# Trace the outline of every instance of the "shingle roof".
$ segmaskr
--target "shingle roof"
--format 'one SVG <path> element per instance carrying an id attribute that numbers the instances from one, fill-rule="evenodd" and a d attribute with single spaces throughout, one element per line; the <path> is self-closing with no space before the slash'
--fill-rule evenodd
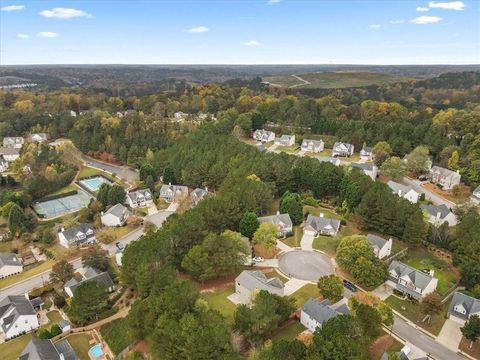
<path id="1" fill-rule="evenodd" d="M 131 192 L 130 192 L 126 195 L 134 202 L 135 202 L 140 198 L 144 197 L 147 198 L 152 199 L 152 194 L 150 190 L 148 189 L 139 189 L 139 190 Z"/>
<path id="2" fill-rule="evenodd" d="M 397 194 L 400 190 L 402 195 L 403 195 L 407 193 L 411 190 L 414 190 L 410 187 L 393 181 L 388 181 L 387 184 L 391 190 Z"/>
<path id="3" fill-rule="evenodd" d="M 207 195 L 208 195 L 208 191 L 202 188 L 196 188 L 191 192 L 191 196 L 194 196 L 198 198 L 201 198 Z"/>
<path id="4" fill-rule="evenodd" d="M 430 170 L 431 173 L 439 173 L 442 177 L 455 176 L 457 175 L 460 176 L 457 172 L 451 170 L 438 166 L 433 166 Z"/>
<path id="5" fill-rule="evenodd" d="M 20 151 L 19 149 L 14 148 L 0 147 L 0 154 L 7 155 L 19 155 Z"/>
<path id="6" fill-rule="evenodd" d="M 343 148 L 344 147 L 347 151 L 351 149 L 353 145 L 348 143 L 339 142 L 335 142 L 333 147 L 334 151 L 337 147 Z"/>
<path id="7" fill-rule="evenodd" d="M 124 206 L 121 204 L 116 204 L 107 210 L 104 214 L 104 215 L 109 214 L 111 214 L 119 218 L 121 218 L 123 217 L 125 213 L 128 213 L 128 209 Z"/>
<path id="8" fill-rule="evenodd" d="M 0 317 L 1 317 L 8 312 L 11 311 L 11 314 L 7 317 L 3 319 L 3 325 L 2 323 L 3 332 L 6 333 L 14 324 L 17 318 L 22 315 L 35 315 L 36 313 L 29 299 L 28 299 L 23 295 L 10 295 L 3 299 L 0 303 Z"/>
<path id="9" fill-rule="evenodd" d="M 76 235 L 80 232 L 85 234 L 86 236 L 87 231 L 91 230 L 94 231 L 94 228 L 92 224 L 88 223 L 84 224 L 81 224 L 75 227 L 65 230 L 62 232 L 65 237 L 67 241 L 71 242 L 75 239 Z"/>
<path id="10" fill-rule="evenodd" d="M 372 147 L 368 147 L 364 146 L 361 150 L 362 152 L 371 153 L 372 151 Z"/>
<path id="11" fill-rule="evenodd" d="M 64 360 L 77 360 L 78 358 L 73 349 L 66 339 L 62 341 L 54 344 L 51 340 L 32 339 L 27 345 L 20 355 L 19 360 L 60 360 L 62 354 Z"/>
<path id="12" fill-rule="evenodd" d="M 377 247 L 378 249 L 382 249 L 388 241 L 389 240 L 387 240 L 383 238 L 372 234 L 368 234 L 367 237 L 368 241 L 369 240 L 373 247 Z"/>
<path id="13" fill-rule="evenodd" d="M 438 205 L 428 204 L 430 205 L 422 205 L 421 208 L 427 211 L 430 215 L 435 216 L 437 216 L 437 213 L 440 213 L 440 217 L 443 219 L 444 218 L 451 212 L 449 208 L 445 205 L 444 204 Z"/>
<path id="14" fill-rule="evenodd" d="M 364 163 L 351 163 L 351 165 L 352 167 L 360 169 L 366 171 L 373 171 L 373 170 L 375 166 L 376 165 Z"/>
<path id="15" fill-rule="evenodd" d="M 314 216 L 310 214 L 309 214 L 305 223 L 306 226 L 311 226 L 317 231 L 334 229 L 336 231 L 340 230 L 339 229 L 341 224 L 340 220 L 324 217 L 318 216 Z"/>
<path id="16" fill-rule="evenodd" d="M 449 309 L 449 313 L 453 313 L 455 316 L 460 317 L 466 320 L 471 314 L 480 313 L 480 300 L 459 292 L 455 292 L 452 299 Z M 463 314 L 455 311 L 454 307 L 458 305 L 462 305 L 465 309 L 467 313 Z"/>
<path id="17" fill-rule="evenodd" d="M 348 314 L 349 310 L 345 302 L 341 301 L 337 303 L 332 305 L 329 300 L 324 300 L 320 302 L 317 301 L 312 298 L 310 298 L 305 304 L 302 308 L 302 312 L 306 313 L 309 317 L 313 319 L 320 324 L 330 319 L 340 315 Z"/>
<path id="18" fill-rule="evenodd" d="M 74 290 L 85 282 L 90 281 L 96 281 L 104 285 L 107 289 L 113 287 L 114 284 L 108 272 L 101 272 L 98 270 L 87 266 L 83 275 L 83 279 L 79 281 L 77 279 L 73 278 L 66 282 L 64 286 L 70 288 L 73 294 Z"/>
<path id="19" fill-rule="evenodd" d="M 403 277 L 407 276 L 410 280 L 417 288 L 424 289 L 428 286 L 433 279 L 433 277 L 421 271 L 407 265 L 401 262 L 394 260 L 389 267 L 389 272 L 394 271 L 399 277 Z"/>
<path id="20" fill-rule="evenodd" d="M 263 290 L 280 289 L 284 289 L 284 284 L 276 277 L 271 278 L 267 278 L 261 271 L 249 271 L 245 270 L 236 278 L 236 282 L 240 283 L 241 285 L 250 290 L 256 289 Z"/>
<path id="21" fill-rule="evenodd" d="M 2 268 L 4 266 L 22 266 L 22 264 L 15 254 L 14 253 L 10 253 L 0 252 L 0 268 Z"/>
<path id="22" fill-rule="evenodd" d="M 322 145 L 323 141 L 321 140 L 317 140 L 303 139 L 302 142 L 301 147 L 307 147 L 311 145 L 317 147 Z"/>
<path id="23" fill-rule="evenodd" d="M 291 227 L 293 226 L 293 224 L 290 217 L 288 213 L 284 213 L 286 214 L 277 214 L 269 216 L 261 217 L 258 218 L 259 223 L 272 223 L 278 227 L 282 228 Z"/>

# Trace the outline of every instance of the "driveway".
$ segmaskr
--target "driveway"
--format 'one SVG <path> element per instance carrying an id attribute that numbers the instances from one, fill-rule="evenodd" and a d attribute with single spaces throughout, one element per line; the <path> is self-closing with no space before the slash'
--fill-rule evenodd
<path id="1" fill-rule="evenodd" d="M 312 251 L 313 249 L 313 245 L 314 235 L 310 234 L 308 234 L 304 232 L 301 241 L 301 246 L 302 250 Z"/>
<path id="2" fill-rule="evenodd" d="M 297 279 L 316 282 L 321 276 L 328 275 L 333 273 L 333 267 L 329 258 L 321 253 L 313 251 L 298 250 L 294 250 L 281 255 L 279 262 L 279 266 L 283 273 L 287 274 L 289 276 Z"/>
<path id="3" fill-rule="evenodd" d="M 425 194 L 425 198 L 430 201 L 437 205 L 441 205 L 443 204 L 447 206 L 449 208 L 455 208 L 456 204 L 450 201 L 445 199 L 438 195 L 426 189 L 422 186 L 422 182 L 418 180 L 409 178 L 405 176 L 401 182 L 405 185 L 407 185 L 413 188 L 417 192 Z"/>
<path id="4" fill-rule="evenodd" d="M 456 352 L 462 338 L 462 334 L 460 329 L 462 325 L 452 320 L 447 319 L 444 324 L 436 340 L 443 345 L 451 350 Z"/>
<path id="5" fill-rule="evenodd" d="M 232 303 L 236 305 L 247 304 L 246 298 L 242 296 L 234 292 L 235 293 L 233 293 L 227 297 Z"/>
<path id="6" fill-rule="evenodd" d="M 393 294 L 393 290 L 392 287 L 389 286 L 384 283 L 372 291 L 373 294 L 379 297 L 382 301 L 389 297 L 389 296 Z"/>
<path id="7" fill-rule="evenodd" d="M 284 290 L 284 295 L 286 296 L 290 295 L 294 293 L 305 285 L 309 283 L 308 281 L 292 278 L 283 285 L 285 285 Z"/>
<path id="8" fill-rule="evenodd" d="M 279 263 L 277 259 L 265 259 L 263 262 L 257 263 L 254 264 L 255 267 L 260 267 L 264 268 L 267 267 L 271 267 L 275 268 L 279 267 Z"/>
<path id="9" fill-rule="evenodd" d="M 279 240 L 277 240 L 277 246 L 276 244 L 277 248 L 278 248 L 283 252 L 287 252 L 293 250 L 293 248 L 287 245 L 286 244 Z"/>

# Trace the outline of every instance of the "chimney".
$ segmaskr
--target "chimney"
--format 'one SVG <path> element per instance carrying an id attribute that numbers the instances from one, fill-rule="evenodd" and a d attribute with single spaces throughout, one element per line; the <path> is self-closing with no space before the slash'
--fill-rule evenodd
<path id="1" fill-rule="evenodd" d="M 59 359 L 61 360 L 65 360 L 64 354 L 63 353 L 59 353 Z"/>
<path id="2" fill-rule="evenodd" d="M 65 229 L 62 225 L 61 230 L 62 233 L 63 231 L 64 233 Z"/>
<path id="3" fill-rule="evenodd" d="M 399 188 L 398 192 L 398 196 L 400 196 L 401 198 L 402 194 L 402 192 Z"/>
<path id="4" fill-rule="evenodd" d="M 441 213 L 439 212 L 437 212 L 436 217 L 436 218 L 438 221 L 441 217 Z"/>
<path id="5" fill-rule="evenodd" d="M 24 295 L 27 300 L 29 300 L 29 296 L 28 293 L 25 293 Z"/>
<path id="6" fill-rule="evenodd" d="M 171 186 L 171 182 L 169 182 L 169 186 Z"/>
<path id="7" fill-rule="evenodd" d="M 429 274 L 432 278 L 434 275 L 434 270 L 432 269 L 429 270 Z"/>
<path id="8" fill-rule="evenodd" d="M 276 214 L 279 215 L 280 215 L 280 211 L 277 211 Z"/>
<path id="9" fill-rule="evenodd" d="M 323 218 L 324 217 L 324 213 L 320 213 L 320 217 Z"/>
<path id="10" fill-rule="evenodd" d="M 208 188 L 209 187 L 205 186 L 205 191 L 208 192 Z"/>

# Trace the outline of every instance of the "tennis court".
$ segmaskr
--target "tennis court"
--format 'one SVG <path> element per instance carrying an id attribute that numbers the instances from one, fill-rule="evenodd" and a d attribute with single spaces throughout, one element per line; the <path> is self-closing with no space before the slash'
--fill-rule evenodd
<path id="1" fill-rule="evenodd" d="M 90 201 L 91 197 L 85 192 L 79 189 L 77 194 L 64 197 L 34 204 L 33 207 L 38 215 L 43 215 L 46 219 L 55 217 L 78 210 L 82 208 L 86 208 Z"/>

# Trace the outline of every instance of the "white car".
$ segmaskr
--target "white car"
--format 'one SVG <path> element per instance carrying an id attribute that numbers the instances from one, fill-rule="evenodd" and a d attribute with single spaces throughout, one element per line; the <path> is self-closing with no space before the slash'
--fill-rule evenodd
<path id="1" fill-rule="evenodd" d="M 264 262 L 265 259 L 263 257 L 257 256 L 253 258 L 252 261 L 256 263 Z"/>

